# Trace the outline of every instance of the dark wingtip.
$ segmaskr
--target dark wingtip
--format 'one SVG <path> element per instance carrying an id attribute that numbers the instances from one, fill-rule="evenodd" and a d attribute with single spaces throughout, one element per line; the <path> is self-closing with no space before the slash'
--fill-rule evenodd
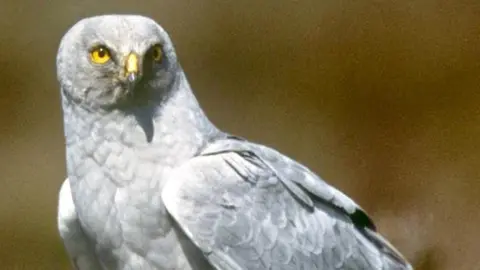
<path id="1" fill-rule="evenodd" d="M 365 236 L 374 244 L 385 254 L 401 265 L 406 269 L 412 269 L 408 262 L 398 250 L 393 246 L 377 232 L 377 229 L 373 221 L 364 211 L 360 209 L 356 209 L 355 212 L 349 215 L 353 223 L 362 233 Z"/>
<path id="2" fill-rule="evenodd" d="M 364 211 L 360 209 L 356 209 L 355 212 L 349 215 L 354 225 L 360 228 L 365 228 L 365 227 L 373 231 L 377 231 L 376 227 L 373 221 Z"/>

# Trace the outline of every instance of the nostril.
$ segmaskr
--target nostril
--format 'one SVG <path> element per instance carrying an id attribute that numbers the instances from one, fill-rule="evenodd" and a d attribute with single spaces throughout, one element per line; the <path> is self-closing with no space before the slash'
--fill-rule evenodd
<path id="1" fill-rule="evenodd" d="M 128 73 L 127 79 L 128 83 L 135 83 L 137 81 L 138 77 L 139 76 L 135 73 L 130 73 L 129 75 Z"/>

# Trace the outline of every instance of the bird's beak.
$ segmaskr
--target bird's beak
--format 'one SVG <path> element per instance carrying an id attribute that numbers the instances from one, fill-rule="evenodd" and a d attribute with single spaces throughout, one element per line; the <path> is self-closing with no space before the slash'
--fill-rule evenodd
<path id="1" fill-rule="evenodd" d="M 133 85 L 138 81 L 139 77 L 139 62 L 137 54 L 133 53 L 130 53 L 127 57 L 127 58 L 125 66 L 126 72 L 126 76 L 127 80 L 130 85 Z"/>

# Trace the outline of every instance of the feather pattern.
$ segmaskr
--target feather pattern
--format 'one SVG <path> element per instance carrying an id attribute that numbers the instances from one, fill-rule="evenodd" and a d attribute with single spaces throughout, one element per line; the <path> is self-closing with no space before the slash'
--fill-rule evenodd
<path id="1" fill-rule="evenodd" d="M 161 194 L 167 209 L 187 235 L 204 253 L 210 262 L 218 269 L 395 269 L 411 269 L 408 264 L 399 253 L 378 234 L 374 230 L 374 225 L 362 209 L 345 195 L 326 183 L 306 168 L 272 149 L 236 138 L 228 137 L 207 146 L 199 156 L 192 159 L 175 170 Z M 365 217 L 360 220 L 357 216 Z"/>

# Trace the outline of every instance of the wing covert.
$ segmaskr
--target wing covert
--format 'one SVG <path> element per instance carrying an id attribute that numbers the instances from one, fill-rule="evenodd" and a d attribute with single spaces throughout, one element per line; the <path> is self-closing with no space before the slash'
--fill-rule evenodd
<path id="1" fill-rule="evenodd" d="M 291 165 L 285 157 L 272 150 L 253 144 L 244 143 L 236 145 L 236 140 L 227 140 L 220 146 L 214 144 L 206 149 L 203 153 L 175 170 L 161 194 L 169 212 L 191 240 L 202 250 L 209 261 L 219 269 L 409 269 L 407 265 L 392 258 L 361 232 L 348 215 L 359 211 L 355 203 L 342 194 L 337 193 L 321 180 L 317 187 L 315 178 L 304 180 L 294 177 L 295 173 L 305 175 L 305 169 L 293 161 Z M 282 171 L 282 162 L 289 166 L 287 172 Z"/>

